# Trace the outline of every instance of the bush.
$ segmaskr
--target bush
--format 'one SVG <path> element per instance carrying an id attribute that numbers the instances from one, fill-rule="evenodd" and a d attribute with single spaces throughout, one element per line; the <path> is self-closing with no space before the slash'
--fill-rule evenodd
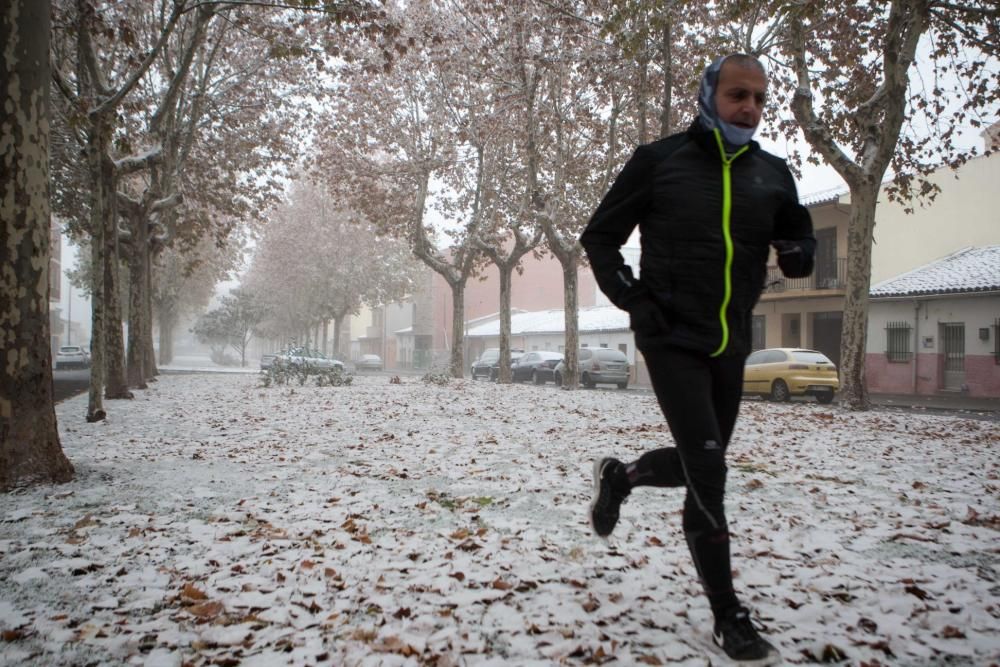
<path id="1" fill-rule="evenodd" d="M 436 384 L 440 386 L 444 386 L 450 384 L 453 378 L 447 369 L 437 368 L 429 371 L 421 378 L 425 383 Z"/>
<path id="2" fill-rule="evenodd" d="M 220 366 L 238 366 L 241 362 L 233 356 L 226 353 L 225 348 L 216 348 L 214 347 L 210 349 L 210 358 L 213 363 Z"/>
<path id="3" fill-rule="evenodd" d="M 300 386 L 304 386 L 310 377 L 314 377 L 316 386 L 346 386 L 351 384 L 354 376 L 343 371 L 340 367 L 322 368 L 307 364 L 289 364 L 276 359 L 268 369 L 261 371 L 261 387 L 269 387 L 273 385 L 281 386 L 295 381 Z"/>

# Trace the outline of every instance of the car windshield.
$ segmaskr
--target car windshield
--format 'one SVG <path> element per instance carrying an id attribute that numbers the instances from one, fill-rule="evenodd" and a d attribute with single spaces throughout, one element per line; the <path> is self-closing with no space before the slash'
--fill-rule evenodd
<path id="1" fill-rule="evenodd" d="M 480 358 L 480 361 L 486 362 L 493 361 L 499 359 L 499 350 L 486 350 Z"/>
<path id="2" fill-rule="evenodd" d="M 823 354 L 819 352 L 807 350 L 794 350 L 790 352 L 793 360 L 806 363 L 824 363 L 829 364 L 833 362 Z"/>

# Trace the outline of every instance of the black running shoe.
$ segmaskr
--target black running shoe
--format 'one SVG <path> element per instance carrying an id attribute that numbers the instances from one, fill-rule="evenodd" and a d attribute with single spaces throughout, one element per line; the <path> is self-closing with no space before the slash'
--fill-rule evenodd
<path id="1" fill-rule="evenodd" d="M 615 458 L 605 458 L 594 461 L 594 496 L 590 505 L 590 519 L 594 532 L 601 537 L 606 537 L 612 533 L 619 519 L 620 506 L 629 494 L 628 490 L 623 492 L 614 488 L 611 477 L 616 468 L 624 464 Z"/>
<path id="2" fill-rule="evenodd" d="M 776 648 L 760 636 L 753 624 L 748 611 L 742 607 L 737 607 L 734 611 L 715 621 L 713 641 L 729 658 L 739 665 L 755 666 L 776 665 L 781 661 L 780 655 Z"/>

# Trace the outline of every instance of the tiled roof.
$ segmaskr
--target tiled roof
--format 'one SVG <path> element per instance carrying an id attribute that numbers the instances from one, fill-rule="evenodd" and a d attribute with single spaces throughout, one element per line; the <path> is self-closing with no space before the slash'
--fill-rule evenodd
<path id="1" fill-rule="evenodd" d="M 872 298 L 1000 291 L 1000 245 L 964 249 L 909 272 L 881 282 L 871 287 L 870 294 Z"/>
<path id="2" fill-rule="evenodd" d="M 806 207 L 835 202 L 845 195 L 849 194 L 850 190 L 847 186 L 840 186 L 804 195 L 800 195 L 799 199 L 801 204 Z"/>
<path id="3" fill-rule="evenodd" d="M 511 316 L 511 335 L 517 335 L 554 333 L 561 334 L 565 330 L 564 310 L 559 309 L 519 313 Z M 579 311 L 578 328 L 580 333 L 589 333 L 605 331 L 624 331 L 629 329 L 629 314 L 613 306 L 582 307 Z M 488 337 L 499 336 L 500 321 L 492 321 L 470 328 L 466 335 L 470 337 Z"/>

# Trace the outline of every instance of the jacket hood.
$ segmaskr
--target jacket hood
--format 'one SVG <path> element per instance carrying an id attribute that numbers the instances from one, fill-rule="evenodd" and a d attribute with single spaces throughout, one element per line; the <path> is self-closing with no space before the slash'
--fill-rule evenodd
<path id="1" fill-rule="evenodd" d="M 702 126 L 709 131 L 718 128 L 722 134 L 724 140 L 728 147 L 738 148 L 749 143 L 754 135 L 756 128 L 751 129 L 741 128 L 726 122 L 719 118 L 715 102 L 715 96 L 718 85 L 720 71 L 724 63 L 729 56 L 723 56 L 716 59 L 705 69 L 700 83 L 698 99 L 699 117 Z"/>

